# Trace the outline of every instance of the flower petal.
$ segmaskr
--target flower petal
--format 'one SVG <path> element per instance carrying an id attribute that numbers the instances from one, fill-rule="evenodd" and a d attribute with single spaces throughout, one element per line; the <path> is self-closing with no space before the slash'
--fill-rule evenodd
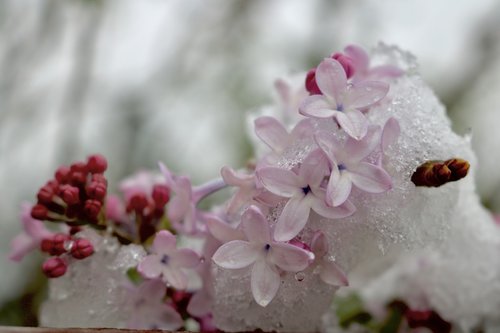
<path id="1" fill-rule="evenodd" d="M 40 242 L 36 241 L 25 233 L 21 233 L 15 237 L 11 242 L 9 257 L 10 260 L 18 262 L 22 260 L 25 255 L 38 247 Z"/>
<path id="2" fill-rule="evenodd" d="M 308 154 L 303 161 L 300 167 L 299 172 L 299 177 L 303 179 L 310 187 L 319 187 L 322 182 L 324 178 L 329 172 L 329 167 L 328 162 L 324 154 L 320 149 L 316 149 Z"/>
<path id="3" fill-rule="evenodd" d="M 348 280 L 344 272 L 333 262 L 328 261 L 324 260 L 321 264 L 321 268 L 320 277 L 325 283 L 336 286 L 349 286 Z"/>
<path id="4" fill-rule="evenodd" d="M 215 238 L 223 243 L 226 243 L 232 240 L 244 240 L 245 236 L 241 230 L 234 228 L 219 218 L 215 216 L 211 216 L 206 219 L 206 224 L 209 231 Z"/>
<path id="5" fill-rule="evenodd" d="M 382 136 L 381 141 L 382 151 L 385 151 L 389 145 L 390 145 L 396 141 L 400 134 L 400 129 L 399 122 L 394 118 L 392 117 L 388 119 L 384 125 L 382 132 Z"/>
<path id="6" fill-rule="evenodd" d="M 334 99 L 336 104 L 342 103 L 341 99 L 346 90 L 347 86 L 347 77 L 344 69 L 342 65 L 336 60 L 329 58 L 322 61 L 317 67 L 315 76 L 317 85 L 323 94 L 328 97 Z"/>
<path id="7" fill-rule="evenodd" d="M 273 117 L 264 116 L 258 118 L 254 121 L 255 127 L 255 132 L 258 137 L 276 153 L 280 153 L 284 149 L 285 149 L 289 141 L 289 135 L 287 131 L 283 125 L 279 121 Z"/>
<path id="8" fill-rule="evenodd" d="M 187 288 L 187 284 L 188 280 L 186 275 L 182 270 L 182 269 L 175 267 L 171 267 L 171 265 L 170 265 L 163 267 L 162 274 L 163 272 L 163 280 L 174 288 L 179 290 L 183 290 Z"/>
<path id="9" fill-rule="evenodd" d="M 244 233 L 250 242 L 262 242 L 266 243 L 271 241 L 271 236 L 268 222 L 260 210 L 256 206 L 252 205 L 243 213 L 241 220 L 241 226 Z"/>
<path id="10" fill-rule="evenodd" d="M 340 171 L 333 169 L 332 171 L 332 175 L 339 175 L 335 177 L 331 176 L 327 186 L 326 199 L 327 203 L 333 207 L 336 207 L 344 203 L 348 198 L 351 192 L 352 186 L 352 182 L 350 178 L 350 173 L 347 171 Z"/>
<path id="11" fill-rule="evenodd" d="M 357 140 L 352 138 L 348 138 L 344 147 L 344 151 L 348 153 L 347 157 L 350 163 L 356 164 L 365 158 L 371 153 L 379 146 L 380 142 L 381 134 L 380 127 L 376 125 L 369 126 L 366 134 L 361 140 Z"/>
<path id="12" fill-rule="evenodd" d="M 161 263 L 161 258 L 157 255 L 153 254 L 145 257 L 139 264 L 137 268 L 140 273 L 145 277 L 151 279 L 158 278 L 161 274 L 163 269 L 163 265 Z"/>
<path id="13" fill-rule="evenodd" d="M 310 212 L 312 195 L 300 195 L 291 198 L 284 207 L 278 219 L 274 233 L 274 239 L 278 241 L 287 241 L 293 238 L 303 229 L 307 222 Z"/>
<path id="14" fill-rule="evenodd" d="M 314 199 L 316 200 L 312 200 L 312 204 L 311 206 L 314 211 L 321 216 L 330 219 L 337 219 L 346 217 L 352 215 L 356 210 L 355 206 L 348 200 L 342 204 L 336 207 L 332 207 L 327 205 L 324 199 L 323 200 L 321 196 Z"/>
<path id="15" fill-rule="evenodd" d="M 152 249 L 154 253 L 161 254 L 167 254 L 175 250 L 176 248 L 176 237 L 168 231 L 166 230 L 162 230 L 158 232 L 157 233 L 153 242 Z"/>
<path id="16" fill-rule="evenodd" d="M 314 136 L 315 142 L 320 148 L 326 156 L 330 162 L 330 163 L 335 164 L 337 160 L 336 156 L 337 152 L 340 142 L 336 138 L 333 133 L 325 131 L 318 131 Z"/>
<path id="17" fill-rule="evenodd" d="M 187 312 L 191 315 L 197 317 L 202 317 L 210 313 L 212 309 L 212 299 L 208 292 L 204 288 L 194 293 L 189 302 L 187 308 Z"/>
<path id="18" fill-rule="evenodd" d="M 336 105 L 332 105 L 323 95 L 313 95 L 305 98 L 302 102 L 299 107 L 299 113 L 303 115 L 308 117 L 319 118 L 328 118 L 333 117 L 335 113 Z"/>
<path id="19" fill-rule="evenodd" d="M 253 175 L 240 173 L 237 172 L 231 168 L 227 166 L 225 166 L 221 168 L 221 175 L 224 181 L 227 185 L 235 186 L 239 186 L 239 187 L 248 185 L 249 183 L 253 182 L 254 177 Z"/>
<path id="20" fill-rule="evenodd" d="M 367 192 L 372 193 L 381 193 L 386 191 L 392 188 L 392 180 L 389 174 L 382 168 L 378 166 L 365 162 L 361 162 L 355 169 L 350 171 L 351 175 L 351 179 L 354 185 L 360 189 Z"/>
<path id="21" fill-rule="evenodd" d="M 219 266 L 223 268 L 230 269 L 237 269 L 246 267 L 252 264 L 257 258 L 259 253 L 255 246 L 249 242 L 245 241 L 238 240 L 234 240 L 227 243 L 218 248 L 214 255 L 213 254 L 212 260 Z"/>
<path id="22" fill-rule="evenodd" d="M 320 231 L 317 231 L 313 236 L 311 243 L 311 249 L 315 255 L 317 259 L 321 258 L 325 255 L 327 254 L 329 247 L 327 239 L 324 233 Z"/>
<path id="23" fill-rule="evenodd" d="M 350 110 L 346 112 L 337 112 L 336 117 L 337 121 L 342 129 L 351 137 L 358 140 L 362 139 L 366 135 L 368 128 L 368 121 L 364 114 L 358 110 Z"/>
<path id="24" fill-rule="evenodd" d="M 200 264 L 200 258 L 197 253 L 190 249 L 184 248 L 176 251 L 171 255 L 171 259 L 170 262 L 172 266 L 187 268 L 194 268 Z"/>
<path id="25" fill-rule="evenodd" d="M 260 306 L 264 307 L 268 305 L 273 299 L 277 293 L 281 282 L 280 276 L 275 267 L 271 267 L 265 260 L 258 260 L 254 265 L 252 269 L 251 278 L 251 288 L 253 296 L 255 300 Z"/>
<path id="26" fill-rule="evenodd" d="M 291 197 L 301 191 L 301 188 L 307 185 L 292 171 L 287 170 L 274 167 L 265 167 L 260 169 L 256 172 L 256 176 L 265 188 L 269 191 L 277 195 L 284 197 Z"/>
<path id="27" fill-rule="evenodd" d="M 314 254 L 310 252 L 293 245 L 285 243 L 273 243 L 269 254 L 271 262 L 276 265 L 283 270 L 293 272 L 298 272 L 307 268 L 312 260 L 314 260 Z"/>
<path id="28" fill-rule="evenodd" d="M 179 313 L 169 305 L 165 304 L 162 304 L 157 306 L 159 307 L 161 312 L 158 316 L 157 321 L 154 326 L 161 330 L 176 331 L 184 325 L 184 321 Z M 149 329 L 152 327 L 144 327 L 141 329 Z"/>
<path id="29" fill-rule="evenodd" d="M 367 53 L 366 53 L 364 49 L 356 45 L 348 45 L 344 50 L 344 51 L 348 57 L 349 56 L 352 60 L 356 71 L 364 71 L 368 69 L 369 63 L 369 57 Z"/>
<path id="30" fill-rule="evenodd" d="M 297 123 L 297 124 L 292 130 L 290 135 L 295 139 L 299 139 L 303 138 L 308 137 L 311 135 L 314 130 L 314 128 L 312 124 L 311 119 L 307 118 L 303 119 Z"/>
<path id="31" fill-rule="evenodd" d="M 379 81 L 361 81 L 363 82 L 354 83 L 352 87 L 348 91 L 345 98 L 344 105 L 347 108 L 361 109 L 366 108 L 378 102 L 384 98 L 387 94 L 389 90 L 389 86 L 387 83 Z"/>

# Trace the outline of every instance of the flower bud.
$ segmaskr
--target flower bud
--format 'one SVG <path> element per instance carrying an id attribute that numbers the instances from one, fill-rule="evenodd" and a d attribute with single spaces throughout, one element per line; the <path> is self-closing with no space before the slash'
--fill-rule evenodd
<path id="1" fill-rule="evenodd" d="M 47 184 L 40 188 L 40 189 L 37 194 L 37 198 L 40 203 L 42 203 L 46 204 L 52 202 L 52 200 L 55 194 L 54 191 L 53 187 Z"/>
<path id="2" fill-rule="evenodd" d="M 106 171 L 107 167 L 107 160 L 102 155 L 98 154 L 94 154 L 89 157 L 87 163 L 87 168 L 90 173 L 97 174 L 103 173 Z"/>
<path id="3" fill-rule="evenodd" d="M 76 204 L 80 201 L 79 192 L 79 188 L 72 186 L 68 185 L 64 185 L 62 189 L 61 196 L 64 202 L 68 204 L 68 205 L 72 205 Z"/>
<path id="4" fill-rule="evenodd" d="M 168 187 L 167 186 L 158 184 L 153 187 L 152 197 L 157 207 L 161 207 L 165 206 L 168 202 L 170 198 L 170 191 Z"/>
<path id="5" fill-rule="evenodd" d="M 148 201 L 145 195 L 141 193 L 137 193 L 132 196 L 129 200 L 128 204 L 127 205 L 127 211 L 135 211 L 141 214 L 144 209 L 144 208 L 148 206 Z"/>
<path id="6" fill-rule="evenodd" d="M 336 53 L 331 56 L 331 58 L 336 60 L 341 64 L 345 71 L 347 79 L 351 78 L 354 74 L 355 72 L 355 68 L 352 60 L 350 57 L 345 55 L 341 53 Z"/>
<path id="7" fill-rule="evenodd" d="M 41 204 L 37 204 L 33 206 L 31 210 L 31 214 L 32 218 L 39 220 L 46 220 L 48 216 L 48 211 L 47 207 Z"/>
<path id="8" fill-rule="evenodd" d="M 58 257 L 51 257 L 53 258 L 48 258 L 42 265 L 42 269 L 45 275 L 50 278 L 56 278 L 61 276 L 65 274 L 67 270 L 67 266 L 66 262 L 62 259 Z"/>
<path id="9" fill-rule="evenodd" d="M 91 243 L 88 239 L 80 238 L 81 239 L 76 239 L 71 250 L 71 255 L 76 259 L 83 259 L 88 257 L 94 253 L 94 249 L 92 244 Z"/>
<path id="10" fill-rule="evenodd" d="M 92 181 L 86 188 L 86 192 L 89 197 L 95 199 L 102 201 L 105 198 L 107 190 L 106 184 L 105 184 L 101 182 Z"/>
<path id="11" fill-rule="evenodd" d="M 55 173 L 55 179 L 60 183 L 67 183 L 69 180 L 70 173 L 71 171 L 69 167 L 65 166 L 60 166 Z"/>
<path id="12" fill-rule="evenodd" d="M 48 253 L 51 255 L 60 255 L 67 252 L 66 246 L 66 242 L 70 241 L 72 239 L 68 234 L 58 233 L 49 238 L 43 239 L 40 245 L 41 251 Z"/>
<path id="13" fill-rule="evenodd" d="M 92 199 L 89 199 L 85 201 L 84 210 L 85 213 L 89 219 L 93 220 L 97 219 L 98 216 L 100 212 L 102 205 L 100 201 Z"/>
<path id="14" fill-rule="evenodd" d="M 316 82 L 315 77 L 316 68 L 313 68 L 308 71 L 305 81 L 305 86 L 306 90 L 311 94 L 309 95 L 320 95 L 322 94 Z"/>

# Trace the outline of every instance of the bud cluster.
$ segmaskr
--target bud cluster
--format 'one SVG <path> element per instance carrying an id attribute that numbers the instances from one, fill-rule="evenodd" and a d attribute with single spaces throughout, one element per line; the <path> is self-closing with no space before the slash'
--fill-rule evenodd
<path id="1" fill-rule="evenodd" d="M 86 162 L 76 162 L 69 166 L 62 166 L 57 169 L 53 179 L 40 188 L 37 195 L 38 202 L 32 209 L 31 214 L 33 218 L 40 220 L 47 220 L 52 221 L 65 222 L 70 225 L 91 224 L 99 224 L 99 221 L 107 192 L 107 180 L 103 174 L 107 168 L 107 161 L 103 156 L 95 154 L 89 157 Z"/>

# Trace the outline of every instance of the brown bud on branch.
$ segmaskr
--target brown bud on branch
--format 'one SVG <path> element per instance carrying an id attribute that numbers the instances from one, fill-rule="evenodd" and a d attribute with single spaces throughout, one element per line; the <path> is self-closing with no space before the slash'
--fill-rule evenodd
<path id="1" fill-rule="evenodd" d="M 465 160 L 457 158 L 453 158 L 445 161 L 428 161 L 420 165 L 412 175 L 411 180 L 416 186 L 435 187 L 441 186 L 449 182 L 456 181 L 463 178 L 467 175 L 470 166 L 468 162 Z"/>

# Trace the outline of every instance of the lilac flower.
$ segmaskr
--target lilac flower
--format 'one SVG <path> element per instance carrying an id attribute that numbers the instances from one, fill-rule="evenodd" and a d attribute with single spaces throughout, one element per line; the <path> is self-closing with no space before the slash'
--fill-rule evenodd
<path id="1" fill-rule="evenodd" d="M 354 82 L 367 79 L 374 80 L 378 80 L 386 78 L 395 78 L 401 76 L 404 72 L 399 68 L 395 66 L 391 65 L 383 65 L 372 67 L 370 67 L 370 59 L 367 53 L 361 47 L 354 45 L 348 45 L 344 50 L 345 54 L 349 57 L 354 67 L 354 75 L 352 79 Z"/>
<path id="2" fill-rule="evenodd" d="M 368 120 L 361 111 L 378 102 L 387 95 L 389 88 L 387 83 L 376 81 L 364 81 L 348 84 L 345 70 L 339 62 L 331 58 L 327 58 L 320 63 L 316 70 L 316 82 L 323 95 L 313 95 L 306 98 L 300 106 L 300 113 L 306 116 L 317 118 L 335 118 L 341 128 L 350 136 L 358 140 L 362 139 L 366 135 L 368 127 Z"/>
<path id="3" fill-rule="evenodd" d="M 176 312 L 173 307 L 164 302 L 164 298 L 166 290 L 166 286 L 159 280 L 146 280 L 137 287 L 133 287 L 130 296 L 130 300 L 132 307 L 130 314 L 130 318 L 126 326 L 131 329 L 160 329 L 174 331 L 183 326 L 183 321 L 179 313 Z"/>
<path id="4" fill-rule="evenodd" d="M 348 280 L 345 274 L 341 269 L 335 262 L 328 260 L 327 253 L 328 255 L 328 243 L 325 235 L 320 231 L 315 233 L 312 240 L 311 244 L 311 248 L 315 256 L 315 261 L 316 265 L 315 271 L 319 271 L 320 277 L 322 281 L 328 284 L 335 286 L 348 286 Z"/>
<path id="5" fill-rule="evenodd" d="M 184 290 L 187 286 L 187 277 L 184 271 L 186 269 L 193 269 L 199 264 L 200 260 L 197 254 L 193 251 L 189 249 L 176 249 L 176 237 L 166 230 L 162 230 L 157 233 L 152 246 L 152 253 L 145 257 L 138 265 L 138 270 L 145 278 L 154 279 L 161 276 L 164 282 L 177 289 Z"/>
<path id="6" fill-rule="evenodd" d="M 45 228 L 43 222 L 32 218 L 31 213 L 32 206 L 27 203 L 23 203 L 21 210 L 21 219 L 23 231 L 14 238 L 11 243 L 11 250 L 9 254 L 9 259 L 13 261 L 21 261 L 26 254 L 39 247 L 41 242 L 45 238 L 49 238 L 55 234 Z"/>
<path id="7" fill-rule="evenodd" d="M 230 225 L 219 218 L 215 216 L 211 216 L 207 218 L 207 227 L 212 236 L 221 242 L 224 243 L 234 240 L 244 240 L 246 239 L 243 232 L 240 228 L 235 228 Z"/>
<path id="8" fill-rule="evenodd" d="M 335 207 L 343 204 L 349 197 L 353 185 L 365 192 L 372 193 L 382 193 L 392 188 L 392 180 L 390 176 L 382 167 L 363 161 L 379 144 L 380 140 L 380 130 L 378 126 L 372 126 L 365 137 L 359 141 L 349 138 L 343 147 L 339 140 L 331 133 L 324 131 L 319 132 L 315 135 L 315 139 L 318 145 L 325 154 L 330 162 L 331 166 L 331 172 L 329 181 L 327 187 L 326 199 L 328 204 Z"/>
<path id="9" fill-rule="evenodd" d="M 290 198 L 283 209 L 278 219 L 274 233 L 274 238 L 279 241 L 287 241 L 292 239 L 303 229 L 307 222 L 311 209 L 320 215 L 327 218 L 333 219 L 345 217 L 352 215 L 356 209 L 348 200 L 336 207 L 327 206 L 325 202 L 325 190 L 320 187 L 328 171 L 328 166 L 326 161 L 322 152 L 318 149 L 310 153 L 303 161 L 297 174 L 293 171 L 272 167 L 263 168 L 257 171 L 257 176 L 260 180 L 266 189 L 275 194 L 286 198 Z"/>
<path id="10" fill-rule="evenodd" d="M 257 195 L 258 191 L 255 182 L 255 178 L 253 174 L 245 174 L 236 172 L 229 167 L 225 166 L 221 170 L 221 175 L 224 181 L 227 185 L 236 187 L 238 188 L 236 192 L 230 200 L 227 206 L 227 213 L 231 215 L 235 214 L 245 204 L 251 200 Z"/>
<path id="11" fill-rule="evenodd" d="M 281 280 L 278 268 L 284 271 L 293 272 L 297 272 L 306 268 L 314 258 L 314 254 L 289 244 L 278 242 L 272 239 L 269 225 L 265 218 L 258 208 L 251 206 L 243 213 L 241 224 L 248 241 L 238 240 L 234 240 L 227 243 L 220 247 L 213 256 L 213 260 L 218 266 L 228 269 L 240 269 L 245 267 L 252 266 L 251 277 L 251 288 L 254 299 L 260 305 L 264 307 L 268 305 L 276 295 L 280 285 Z"/>
<path id="12" fill-rule="evenodd" d="M 168 217 L 177 230 L 190 234 L 194 234 L 205 231 L 204 225 L 198 224 L 199 220 L 203 219 L 204 214 L 196 208 L 199 201 L 208 195 L 226 186 L 222 179 L 217 179 L 197 187 L 193 188 L 189 177 L 183 176 L 174 176 L 164 164 L 159 163 L 160 169 L 166 179 L 168 187 L 174 191 L 175 195 L 169 202 L 167 211 Z"/>

